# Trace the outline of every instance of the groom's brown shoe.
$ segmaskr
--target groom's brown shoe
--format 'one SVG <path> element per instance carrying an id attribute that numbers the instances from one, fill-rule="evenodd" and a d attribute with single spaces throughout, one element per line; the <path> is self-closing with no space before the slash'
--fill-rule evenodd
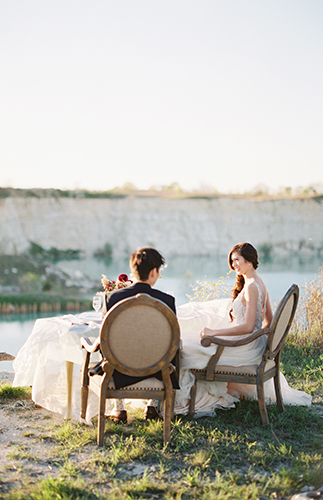
<path id="1" fill-rule="evenodd" d="M 161 418 L 157 411 L 156 407 L 152 406 L 147 406 L 144 413 L 145 417 L 145 420 L 154 420 L 161 419 Z"/>
<path id="2" fill-rule="evenodd" d="M 114 420 L 118 423 L 122 423 L 126 424 L 127 422 L 127 411 L 125 410 L 118 410 L 114 409 L 105 414 L 106 417 Z"/>

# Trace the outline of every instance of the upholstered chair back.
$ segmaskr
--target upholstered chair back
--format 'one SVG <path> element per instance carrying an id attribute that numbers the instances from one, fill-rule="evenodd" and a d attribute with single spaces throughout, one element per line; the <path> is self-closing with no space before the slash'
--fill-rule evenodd
<path id="1" fill-rule="evenodd" d="M 299 289 L 297 285 L 293 284 L 286 293 L 278 305 L 271 324 L 271 331 L 268 337 L 268 342 L 267 344 L 270 352 L 276 354 L 282 348 L 285 338 L 288 333 L 296 311 L 299 297 Z"/>
<path id="2" fill-rule="evenodd" d="M 100 337 L 101 352 L 113 367 L 125 374 L 140 376 L 140 371 L 144 370 L 146 374 L 155 372 L 162 369 L 166 364 L 172 360 L 179 346 L 179 326 L 175 315 L 171 309 L 162 302 L 146 294 L 137 295 L 120 301 L 106 315 L 101 328 Z"/>

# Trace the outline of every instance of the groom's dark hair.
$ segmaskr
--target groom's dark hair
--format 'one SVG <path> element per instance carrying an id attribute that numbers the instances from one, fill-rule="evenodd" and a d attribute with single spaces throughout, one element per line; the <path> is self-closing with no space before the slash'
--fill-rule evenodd
<path id="1" fill-rule="evenodd" d="M 134 276 L 138 280 L 145 281 L 148 279 L 150 271 L 155 268 L 159 270 L 161 266 L 165 264 L 165 259 L 155 248 L 151 247 L 142 247 L 144 248 L 139 248 L 132 253 L 130 257 L 130 268 Z"/>

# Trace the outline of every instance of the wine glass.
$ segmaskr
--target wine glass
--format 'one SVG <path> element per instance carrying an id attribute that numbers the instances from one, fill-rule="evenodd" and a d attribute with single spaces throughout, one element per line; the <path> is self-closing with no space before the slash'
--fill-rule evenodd
<path id="1" fill-rule="evenodd" d="M 101 309 L 102 305 L 102 296 L 100 295 L 95 295 L 93 298 L 92 303 L 93 309 L 97 312 Z"/>

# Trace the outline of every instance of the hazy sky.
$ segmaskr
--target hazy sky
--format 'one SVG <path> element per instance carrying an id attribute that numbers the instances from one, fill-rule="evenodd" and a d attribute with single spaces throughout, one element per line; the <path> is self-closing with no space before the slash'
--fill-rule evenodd
<path id="1" fill-rule="evenodd" d="M 131 181 L 136 187 L 146 189 L 153 185 L 168 185 L 176 181 L 185 189 L 192 190 L 207 186 L 223 192 L 245 192 L 261 182 L 274 189 L 283 186 L 306 186 L 323 181 L 323 0 L 24 0 L 0 0 L 0 186 L 107 190 Z"/>

